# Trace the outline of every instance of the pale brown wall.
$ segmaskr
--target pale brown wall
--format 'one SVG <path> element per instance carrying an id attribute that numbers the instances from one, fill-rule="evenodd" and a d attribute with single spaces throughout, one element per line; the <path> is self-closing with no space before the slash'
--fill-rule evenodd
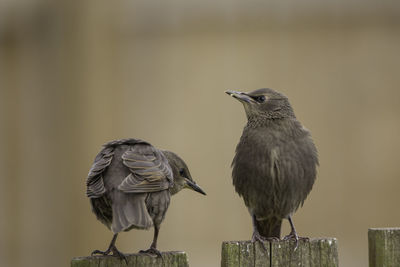
<path id="1" fill-rule="evenodd" d="M 71 256 L 86 255 L 94 249 L 104 249 L 112 234 L 94 218 L 85 195 L 85 176 L 101 144 L 112 139 L 127 137 L 142 138 L 160 147 L 174 150 L 186 160 L 195 179 L 208 194 L 206 198 L 187 190 L 174 197 L 160 234 L 159 244 L 160 250 L 186 250 L 189 254 L 191 266 L 219 266 L 221 240 L 250 239 L 252 224 L 242 201 L 234 192 L 230 178 L 230 163 L 245 120 L 242 107 L 222 92 L 228 89 L 250 90 L 262 87 L 276 88 L 288 95 L 300 120 L 312 131 L 320 156 L 319 176 L 311 195 L 294 218 L 299 234 L 309 236 L 333 236 L 339 239 L 341 266 L 367 266 L 367 229 L 371 227 L 400 226 L 400 215 L 398 211 L 400 180 L 399 156 L 400 146 L 400 34 L 399 5 L 393 1 L 335 1 L 325 6 L 311 0 L 300 6 L 296 0 L 288 4 L 257 1 L 227 1 L 217 5 L 212 1 L 190 4 L 184 1 L 161 2 L 135 1 L 128 2 L 74 1 L 23 1 L 18 4 L 6 0 L 0 6 L 0 233 L 0 266 L 68 266 Z M 119 237 L 118 246 L 126 253 L 149 247 L 153 232 L 132 231 Z"/>

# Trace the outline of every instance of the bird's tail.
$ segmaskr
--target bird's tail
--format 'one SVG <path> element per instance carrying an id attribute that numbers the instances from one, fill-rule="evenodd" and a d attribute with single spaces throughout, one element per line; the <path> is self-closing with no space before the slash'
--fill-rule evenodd
<path id="1" fill-rule="evenodd" d="M 111 229 L 115 234 L 122 231 L 126 231 L 133 228 L 142 229 L 146 229 L 150 228 L 153 224 L 152 219 L 149 214 L 146 207 L 145 203 L 145 199 L 147 194 L 124 194 L 119 197 L 118 201 L 114 200 L 113 207 L 113 218 L 112 222 Z"/>
<path id="2" fill-rule="evenodd" d="M 267 238 L 270 237 L 275 237 L 280 238 L 281 229 L 282 219 L 274 218 L 273 218 L 266 220 L 262 220 L 256 221 L 256 225 L 257 229 L 262 236 Z"/>

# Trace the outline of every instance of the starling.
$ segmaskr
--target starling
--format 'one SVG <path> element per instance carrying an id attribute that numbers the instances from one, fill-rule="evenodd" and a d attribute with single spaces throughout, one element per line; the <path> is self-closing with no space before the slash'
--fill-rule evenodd
<path id="1" fill-rule="evenodd" d="M 123 139 L 109 142 L 105 144 L 100 152 L 96 157 L 88 175 L 86 183 L 87 187 L 86 193 L 90 200 L 92 209 L 98 220 L 108 227 L 114 234 L 110 244 L 106 251 L 95 250 L 91 254 L 110 255 L 117 256 L 121 258 L 126 258 L 115 246 L 116 238 L 121 231 L 128 231 L 132 229 L 148 229 L 154 225 L 154 236 L 153 241 L 149 249 L 139 251 L 143 253 L 162 255 L 157 249 L 157 240 L 161 222 L 163 221 L 170 202 L 170 197 L 184 188 L 188 188 L 205 195 L 204 191 L 193 181 L 187 166 L 183 160 L 173 152 L 157 149 L 147 142 L 137 139 Z"/>
<path id="2" fill-rule="evenodd" d="M 243 198 L 252 218 L 253 228 L 252 242 L 280 239 L 282 219 L 288 219 L 292 230 L 284 239 L 295 239 L 297 247 L 298 238 L 291 216 L 304 201 L 311 190 L 315 180 L 318 161 L 317 151 L 310 134 L 296 118 L 293 110 L 286 96 L 269 88 L 263 88 L 248 93 L 233 91 L 226 91 L 227 94 L 237 99 L 243 104 L 248 120 L 236 149 L 236 153 L 232 163 L 232 174 L 233 182 L 236 192 Z"/>

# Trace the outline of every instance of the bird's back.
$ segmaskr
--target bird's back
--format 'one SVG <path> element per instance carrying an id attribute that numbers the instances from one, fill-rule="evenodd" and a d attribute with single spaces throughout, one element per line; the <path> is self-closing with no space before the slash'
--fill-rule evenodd
<path id="1" fill-rule="evenodd" d="M 172 182 L 172 175 L 171 170 L 165 157 L 160 150 L 155 148 L 148 143 L 137 139 L 124 139 L 114 141 L 107 143 L 96 157 L 88 176 L 87 183 L 87 194 L 90 199 L 93 211 L 96 215 L 98 219 L 108 227 L 115 233 L 122 231 L 126 231 L 132 228 L 147 229 L 153 225 L 152 217 L 149 213 L 146 203 L 150 195 L 167 203 L 165 209 L 169 206 L 169 194 L 168 189 Z M 168 193 L 159 193 L 165 191 Z"/>

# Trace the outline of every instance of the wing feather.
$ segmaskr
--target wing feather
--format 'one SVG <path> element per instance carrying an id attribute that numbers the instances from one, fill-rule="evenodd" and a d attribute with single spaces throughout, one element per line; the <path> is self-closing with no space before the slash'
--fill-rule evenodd
<path id="1" fill-rule="evenodd" d="M 113 158 L 114 152 L 114 147 L 106 147 L 100 151 L 100 152 L 96 157 L 92 166 L 89 172 L 86 183 L 87 187 L 86 193 L 87 197 L 92 198 L 98 198 L 102 196 L 106 191 L 103 180 L 102 174 L 105 170 L 110 164 Z"/>
<path id="2" fill-rule="evenodd" d="M 123 164 L 130 169 L 131 172 L 122 182 L 117 189 L 129 193 L 135 193 L 154 192 L 167 189 L 172 185 L 173 179 L 172 171 L 167 159 L 161 151 L 148 144 L 140 144 L 133 146 L 122 155 Z"/>

